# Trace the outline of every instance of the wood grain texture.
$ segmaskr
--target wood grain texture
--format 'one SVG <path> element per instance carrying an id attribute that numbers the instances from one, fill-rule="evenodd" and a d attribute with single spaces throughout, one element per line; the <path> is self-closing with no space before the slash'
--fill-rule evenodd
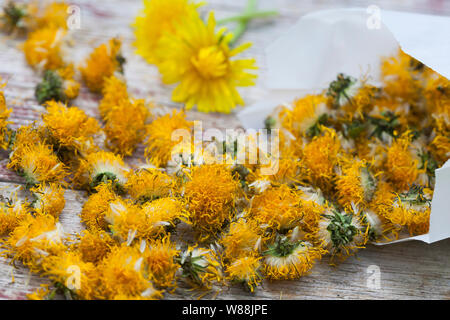
<path id="1" fill-rule="evenodd" d="M 211 294 L 205 298 L 232 299 L 450 299 L 450 238 L 431 245 L 417 242 L 410 242 L 378 247 L 370 246 L 336 267 L 329 266 L 325 261 L 317 265 L 310 274 L 297 281 L 266 282 L 252 296 L 237 286 L 222 288 L 217 296 Z M 124 42 L 123 51 L 127 60 L 125 76 L 131 92 L 136 97 L 148 99 L 169 107 L 180 108 L 170 100 L 171 88 L 162 85 L 156 69 L 145 62 L 133 53 L 133 33 L 130 25 L 141 6 L 141 1 L 121 0 L 106 0 L 100 1 L 78 0 L 70 2 L 81 7 L 81 29 L 70 32 L 75 45 L 67 50 L 67 58 L 78 63 L 96 46 L 115 36 L 121 36 Z M 262 81 L 265 73 L 264 58 L 264 48 L 290 26 L 303 14 L 310 11 L 345 6 L 368 6 L 368 1 L 304 0 L 259 0 L 260 9 L 278 9 L 281 15 L 271 23 L 252 22 L 242 41 L 252 41 L 254 46 L 245 54 L 257 58 L 260 69 L 260 81 L 257 86 L 241 91 L 247 103 L 255 102 L 263 91 Z M 39 106 L 34 98 L 34 88 L 39 78 L 26 64 L 20 48 L 21 41 L 0 35 L 0 76 L 8 82 L 5 93 L 8 105 L 13 108 L 12 119 L 15 128 L 39 119 L 43 108 Z M 0 259 L 0 299 L 26 299 L 26 293 L 31 292 L 46 280 L 30 273 L 19 265 L 14 268 L 4 259 Z M 395 1 L 369 1 L 382 8 L 445 15 L 450 15 L 450 2 L 441 0 L 411 0 Z M 60 217 L 66 232 L 73 234 L 82 230 L 79 214 L 85 198 L 83 192 L 66 190 L 66 207 Z M 241 127 L 235 115 L 205 114 L 190 110 L 188 117 L 192 120 L 202 120 L 204 128 L 217 128 L 221 129 Z M 241 11 L 245 5 L 244 0 L 209 0 L 202 12 L 214 9 L 218 19 Z M 0 194 L 21 185 L 24 181 L 14 173 L 6 169 L 7 153 L 0 153 Z M 99 97 L 82 88 L 79 98 L 73 103 L 98 119 L 97 105 Z M 381 273 L 380 289 L 371 289 L 366 285 L 369 277 L 368 268 L 372 265 L 378 266 Z M 194 298 L 183 287 L 166 298 L 173 299 Z M 135 164 L 143 160 L 141 147 L 129 162 Z"/>

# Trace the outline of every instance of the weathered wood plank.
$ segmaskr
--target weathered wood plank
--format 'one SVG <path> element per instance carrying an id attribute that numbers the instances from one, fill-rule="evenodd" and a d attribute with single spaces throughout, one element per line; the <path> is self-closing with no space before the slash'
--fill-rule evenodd
<path id="1" fill-rule="evenodd" d="M 334 268 L 323 262 L 317 265 L 310 274 L 297 281 L 266 282 L 253 296 L 245 292 L 239 287 L 223 288 L 218 299 L 366 299 L 450 299 L 450 239 L 430 245 L 416 242 L 404 243 L 381 247 L 371 246 Z M 96 46 L 114 36 L 122 36 L 124 54 L 127 59 L 125 74 L 130 90 L 136 97 L 148 99 L 166 106 L 180 108 L 170 100 L 170 88 L 162 85 L 157 70 L 132 53 L 133 32 L 129 26 L 141 5 L 141 1 L 121 0 L 95 1 L 78 0 L 71 2 L 80 6 L 82 15 L 81 28 L 71 33 L 75 45 L 67 50 L 69 59 L 78 63 Z M 260 81 L 256 87 L 241 91 L 248 104 L 256 101 L 264 90 L 264 47 L 276 38 L 303 14 L 313 10 L 344 6 L 367 6 L 367 1 L 266 0 L 260 0 L 260 9 L 278 9 L 281 15 L 269 25 L 254 21 L 242 40 L 255 43 L 246 55 L 257 57 L 260 68 Z M 5 93 L 8 105 L 14 108 L 12 116 L 13 128 L 39 120 L 43 108 L 38 106 L 34 98 L 34 87 L 40 78 L 26 64 L 19 46 L 21 42 L 0 34 L 0 75 L 8 82 Z M 0 299 L 24 299 L 26 293 L 31 292 L 45 280 L 21 267 L 12 270 L 6 259 L 0 259 Z M 369 2 L 382 8 L 440 14 L 450 14 L 450 3 L 445 1 L 412 0 L 397 2 L 384 0 Z M 85 199 L 83 192 L 66 190 L 66 207 L 61 216 L 61 221 L 66 231 L 73 234 L 82 230 L 78 214 Z M 239 127 L 239 123 L 234 113 L 229 115 L 205 114 L 189 110 L 188 119 L 202 121 L 204 128 L 216 128 L 223 129 Z M 204 11 L 215 8 L 217 19 L 239 12 L 246 5 L 244 0 L 210 0 Z M 15 174 L 6 169 L 7 153 L 0 153 L 0 193 L 6 192 L 24 181 Z M 99 97 L 83 89 L 79 98 L 73 103 L 98 119 L 97 104 Z M 379 266 L 381 274 L 380 290 L 367 288 L 368 266 Z M 179 289 L 169 299 L 191 298 L 192 294 Z M 144 161 L 141 146 L 130 163 Z"/>

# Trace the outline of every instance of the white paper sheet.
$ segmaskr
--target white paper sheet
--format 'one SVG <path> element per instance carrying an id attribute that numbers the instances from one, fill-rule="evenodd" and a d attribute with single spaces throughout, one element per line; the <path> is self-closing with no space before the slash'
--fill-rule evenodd
<path id="1" fill-rule="evenodd" d="M 369 83 L 378 84 L 381 57 L 390 56 L 396 53 L 399 45 L 407 53 L 445 77 L 450 78 L 450 17 L 434 16 L 381 10 L 377 12 L 356 8 L 321 11 L 305 15 L 290 29 L 270 45 L 266 50 L 266 64 L 268 69 L 266 81 L 266 95 L 261 100 L 238 113 L 238 117 L 245 128 L 261 128 L 265 119 L 275 107 L 308 93 L 324 89 L 341 72 L 359 79 L 363 75 L 369 76 Z M 399 240 L 392 243 L 410 240 L 419 240 L 429 243 L 450 237 L 450 160 L 445 165 L 436 171 L 436 184 L 432 204 L 429 234 Z"/>

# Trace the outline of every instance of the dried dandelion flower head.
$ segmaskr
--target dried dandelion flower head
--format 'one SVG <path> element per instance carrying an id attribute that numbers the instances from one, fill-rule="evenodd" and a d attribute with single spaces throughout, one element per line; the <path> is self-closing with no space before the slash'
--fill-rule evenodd
<path id="1" fill-rule="evenodd" d="M 8 127 L 8 125 L 12 123 L 12 122 L 8 120 L 9 117 L 12 111 L 12 109 L 8 109 L 6 103 L 5 97 L 3 92 L 4 91 L 0 90 L 0 147 L 2 149 L 7 149 L 11 142 L 11 132 Z M 4 84 L 0 84 L 0 89 L 4 86 Z M 1 76 L 0 78 L 0 83 L 1 81 Z"/>
<path id="2" fill-rule="evenodd" d="M 192 224 L 193 228 L 197 231 L 200 238 L 206 239 L 210 237 L 214 237 L 215 233 L 220 230 L 225 222 L 229 220 L 233 212 L 235 198 L 239 187 L 238 182 L 233 177 L 230 171 L 225 165 L 216 164 L 214 165 L 206 165 L 198 167 L 192 167 L 190 175 L 190 180 L 184 186 L 184 196 L 188 205 L 190 215 L 189 218 Z"/>
<path id="3" fill-rule="evenodd" d="M 68 25 L 67 21 L 70 13 L 69 9 L 69 5 L 64 2 L 52 2 L 37 12 L 34 16 L 34 28 L 39 29 L 47 27 L 62 29 L 67 29 Z"/>
<path id="4" fill-rule="evenodd" d="M 112 110 L 120 103 L 124 100 L 129 100 L 129 96 L 126 83 L 123 80 L 116 76 L 112 76 L 105 79 L 102 91 L 102 98 L 100 102 L 98 108 L 101 116 L 104 120 L 108 115 L 111 110 Z"/>
<path id="5" fill-rule="evenodd" d="M 40 264 L 43 258 L 52 255 L 56 255 L 60 254 L 66 250 L 66 246 L 64 244 L 65 234 L 60 223 L 56 222 L 54 217 L 50 215 L 39 215 L 35 217 L 31 215 L 25 215 L 16 228 L 15 228 L 6 242 L 8 248 L 6 252 L 15 260 L 20 260 L 32 270 L 40 269 Z"/>
<path id="6" fill-rule="evenodd" d="M 229 49 L 229 43 L 233 36 L 230 32 L 226 35 L 224 27 L 215 33 L 216 22 L 213 13 L 211 13 L 206 24 L 198 16 L 187 19 L 175 34 L 164 34 L 161 38 L 156 51 L 157 56 L 160 60 L 157 64 L 162 75 L 164 84 L 179 84 L 174 90 L 172 96 L 173 101 L 185 103 L 188 110 L 197 105 L 198 110 L 202 112 L 219 112 L 228 113 L 238 105 L 243 105 L 244 103 L 236 87 L 251 86 L 255 84 L 256 75 L 247 71 L 256 69 L 255 59 L 232 59 L 237 55 L 248 48 L 251 44 L 244 44 L 233 49 Z"/>
<path id="7" fill-rule="evenodd" d="M 340 169 L 341 172 L 336 176 L 336 194 L 338 202 L 340 205 L 348 207 L 353 203 L 356 205 L 362 204 L 366 204 L 372 200 L 376 189 L 376 180 L 371 171 L 370 164 L 363 160 L 351 159 L 347 159 L 343 158 L 343 163 Z"/>
<path id="8" fill-rule="evenodd" d="M 283 108 L 278 116 L 282 119 L 282 127 L 288 130 L 297 137 L 301 137 L 305 136 L 312 137 L 316 135 L 320 132 L 319 126 L 325 124 L 327 120 L 329 111 L 326 102 L 326 98 L 322 95 L 306 95 L 305 97 L 295 100 L 291 106 Z"/>
<path id="9" fill-rule="evenodd" d="M 334 176 L 334 169 L 337 164 L 338 158 L 338 154 L 341 148 L 341 145 L 335 130 L 328 128 L 323 128 L 323 134 L 313 138 L 312 141 L 306 144 L 303 150 L 303 158 L 305 167 L 307 168 L 310 179 L 313 183 L 322 189 L 325 190 L 329 189 L 332 180 Z"/>
<path id="10" fill-rule="evenodd" d="M 42 127 L 38 127 L 33 124 L 26 126 L 22 126 L 17 129 L 10 142 L 10 146 L 11 152 L 9 156 L 11 162 L 8 166 L 8 168 L 16 170 L 20 168 L 18 166 L 23 155 L 25 150 L 32 145 L 39 144 L 43 139 L 44 135 Z"/>
<path id="11" fill-rule="evenodd" d="M 127 181 L 125 187 L 127 191 L 133 199 L 141 203 L 161 198 L 168 197 L 174 194 L 176 184 L 173 178 L 159 169 L 153 168 L 142 168 L 128 174 Z"/>
<path id="12" fill-rule="evenodd" d="M 75 244 L 75 249 L 80 253 L 81 257 L 84 262 L 88 262 L 96 264 L 100 262 L 104 258 L 108 255 L 115 243 L 111 236 L 105 231 L 93 228 L 93 229 L 83 231 L 80 237 L 79 242 Z"/>
<path id="13" fill-rule="evenodd" d="M 30 190 L 32 193 L 35 199 L 33 202 L 33 206 L 35 210 L 39 213 L 44 214 L 49 214 L 57 219 L 63 210 L 65 206 L 65 200 L 64 195 L 65 191 L 60 184 L 53 183 L 48 184 L 41 184 L 35 187 Z"/>
<path id="14" fill-rule="evenodd" d="M 167 114 L 155 120 L 147 126 L 147 133 L 148 137 L 146 143 L 145 156 L 149 158 L 154 165 L 158 167 L 165 166 L 171 158 L 173 148 L 181 141 L 172 140 L 172 136 L 176 130 L 186 130 L 185 134 L 190 137 L 192 123 L 186 120 L 184 112 L 177 112 L 174 110 L 171 114 Z"/>
<path id="15" fill-rule="evenodd" d="M 78 184 L 86 187 L 89 189 L 93 189 L 101 183 L 111 182 L 114 188 L 118 192 L 122 192 L 126 183 L 126 178 L 130 170 L 128 166 L 124 162 L 121 156 L 107 151 L 99 151 L 88 154 L 85 158 L 80 160 L 80 164 L 75 176 L 75 180 Z"/>
<path id="16" fill-rule="evenodd" d="M 396 226 L 400 228 L 406 226 L 410 235 L 418 235 L 427 233 L 429 229 L 429 221 L 431 210 L 431 206 L 432 190 L 416 185 L 412 185 L 406 192 L 398 193 L 390 204 L 391 205 L 387 210 L 383 211 L 384 217 Z"/>
<path id="17" fill-rule="evenodd" d="M 419 169 L 419 160 L 417 156 L 417 153 L 414 149 L 411 142 L 412 136 L 408 131 L 399 138 L 393 141 L 392 145 L 386 149 L 386 158 L 384 167 L 387 176 L 390 181 L 393 182 L 396 187 L 400 189 L 405 189 L 416 181 L 420 173 L 425 171 Z"/>
<path id="18" fill-rule="evenodd" d="M 145 213 L 147 217 L 147 222 L 150 227 L 149 235 L 154 237 L 164 235 L 175 228 L 178 223 L 182 221 L 187 222 L 188 214 L 185 208 L 186 206 L 183 200 L 174 198 L 167 197 L 158 199 L 145 203 L 142 207 L 142 209 Z"/>
<path id="19" fill-rule="evenodd" d="M 7 235 L 13 231 L 19 224 L 21 220 L 26 215 L 30 215 L 28 203 L 18 200 L 14 194 L 13 199 L 6 198 L 1 200 L 0 205 L 0 237 Z"/>
<path id="20" fill-rule="evenodd" d="M 140 99 L 134 100 L 122 100 L 109 111 L 103 119 L 105 122 L 104 130 L 107 138 L 106 144 L 111 150 L 124 156 L 131 156 L 138 144 L 144 140 L 146 132 L 146 124 L 150 114 L 145 104 L 145 100 Z"/>
<path id="21" fill-rule="evenodd" d="M 176 288 L 176 274 L 180 267 L 176 260 L 179 255 L 180 251 L 176 249 L 175 243 L 174 245 L 167 236 L 162 239 L 152 240 L 147 245 L 145 241 L 141 242 L 140 249 L 144 258 L 144 268 L 151 276 L 156 287 L 166 289 L 172 290 Z"/>
<path id="22" fill-rule="evenodd" d="M 131 243 L 136 239 L 147 239 L 154 238 L 158 236 L 165 235 L 168 229 L 175 227 L 177 221 L 184 216 L 182 204 L 177 200 L 169 198 L 163 198 L 145 204 L 142 208 L 127 201 L 119 200 L 110 203 L 108 212 L 106 212 L 105 219 L 109 224 L 109 228 L 114 236 L 123 242 Z"/>
<path id="23" fill-rule="evenodd" d="M 17 3 L 13 1 L 8 1 L 8 3 L 4 5 L 2 12 L 0 14 L 0 29 L 6 32 L 11 33 L 18 33 L 20 34 L 26 32 L 30 25 L 30 15 L 34 10 L 33 6 L 29 4 Z"/>
<path id="24" fill-rule="evenodd" d="M 47 113 L 42 115 L 42 119 L 48 133 L 48 141 L 55 145 L 56 149 L 64 149 L 75 150 L 75 152 L 86 150 L 90 146 L 93 144 L 93 137 L 100 129 L 98 122 L 93 118 L 87 116 L 84 111 L 76 107 L 69 107 L 59 102 L 51 101 L 46 104 L 47 108 Z"/>
<path id="25" fill-rule="evenodd" d="M 21 157 L 19 158 L 17 154 L 10 159 L 10 163 L 8 164 L 8 168 L 15 168 L 19 174 L 23 176 L 28 185 L 34 185 L 40 183 L 47 183 L 56 182 L 63 183 L 63 179 L 65 178 L 67 173 L 64 164 L 60 162 L 50 146 L 43 143 L 39 143 L 34 145 L 24 145 L 20 151 Z"/>
<path id="26" fill-rule="evenodd" d="M 249 256 L 251 257 L 245 257 L 239 258 L 235 260 L 228 264 L 226 269 L 227 275 L 227 279 L 233 283 L 242 283 L 246 289 L 250 292 L 254 292 L 254 289 L 259 286 L 263 278 L 261 274 L 261 270 L 262 266 L 260 261 L 262 257 Z"/>
<path id="27" fill-rule="evenodd" d="M 155 289 L 151 280 L 144 270 L 144 259 L 137 248 L 124 245 L 112 247 L 111 251 L 106 258 L 102 260 L 98 267 L 98 273 L 100 284 L 98 287 L 99 292 L 99 296 L 105 299 L 115 300 L 142 299 L 149 299 L 153 300 L 162 298 L 162 292 Z"/>
<path id="28" fill-rule="evenodd" d="M 80 251 L 74 251 L 68 250 L 55 255 L 51 255 L 44 258 L 41 264 L 42 274 L 52 280 L 64 289 L 68 291 L 72 298 L 75 298 L 83 300 L 95 298 L 94 293 L 97 289 L 96 277 L 95 276 L 96 271 L 95 267 L 92 263 L 83 261 Z"/>
<path id="29" fill-rule="evenodd" d="M 281 185 L 278 187 L 272 187 L 257 195 L 252 199 L 250 215 L 261 227 L 275 231 L 285 232 L 298 226 L 313 227 L 314 221 L 318 220 L 319 212 L 315 210 L 308 204 L 304 203 L 301 191 L 294 190 L 285 185 Z"/>
<path id="30" fill-rule="evenodd" d="M 74 79 L 74 67 L 72 63 L 56 70 L 46 70 L 44 74 L 43 79 L 36 87 L 35 92 L 35 96 L 39 103 L 43 104 L 48 101 L 54 100 L 66 103 L 74 99 L 79 95 L 80 83 Z"/>
<path id="31" fill-rule="evenodd" d="M 224 259 L 230 261 L 243 257 L 259 254 L 263 240 L 262 230 L 254 220 L 245 220 L 242 218 L 230 224 L 228 232 L 223 235 L 219 242 L 224 249 L 223 250 Z"/>
<path id="32" fill-rule="evenodd" d="M 113 38 L 107 43 L 102 44 L 96 48 L 93 51 L 86 60 L 84 65 L 79 67 L 83 79 L 89 89 L 93 92 L 101 92 L 104 86 L 105 80 L 115 74 L 115 72 L 123 73 L 123 67 L 124 59 L 120 52 L 121 48 L 121 40 Z"/>
<path id="33" fill-rule="evenodd" d="M 335 209 L 328 209 L 326 213 L 322 215 L 322 217 L 319 223 L 319 229 L 317 235 L 317 239 L 322 247 L 325 249 L 334 257 L 344 258 L 354 253 L 366 243 L 365 230 L 360 218 L 357 213 L 349 212 L 340 212 Z"/>
<path id="34" fill-rule="evenodd" d="M 41 70 L 54 70 L 62 67 L 64 63 L 61 52 L 62 50 L 62 42 L 65 34 L 64 30 L 52 27 L 45 27 L 32 32 L 23 45 L 23 50 L 28 64 L 34 68 Z"/>
<path id="35" fill-rule="evenodd" d="M 415 104 L 420 99 L 421 91 L 420 77 L 418 77 L 422 64 L 399 49 L 398 55 L 384 59 L 381 66 L 382 80 L 384 83 L 383 89 L 387 96 L 395 100 L 400 100 L 411 104 Z"/>
<path id="36" fill-rule="evenodd" d="M 269 245 L 268 249 L 263 254 L 263 270 L 267 278 L 274 280 L 281 280 L 298 279 L 308 273 L 318 259 L 320 260 L 325 251 L 319 247 L 315 247 L 306 242 L 300 241 L 296 241 L 292 242 L 288 237 L 278 237 L 272 245 Z"/>
<path id="37" fill-rule="evenodd" d="M 116 200 L 117 196 L 111 183 L 100 183 L 95 189 L 95 193 L 91 194 L 87 201 L 85 202 L 81 211 L 81 219 L 83 223 L 87 225 L 88 230 L 94 231 L 100 229 L 107 230 L 108 224 L 104 218 L 106 213 L 109 209 L 110 203 Z"/>
<path id="38" fill-rule="evenodd" d="M 213 284 L 223 282 L 223 275 L 221 269 L 221 265 L 217 258 L 217 254 L 213 249 L 209 249 L 194 247 L 189 247 L 181 253 L 179 261 L 183 272 L 183 275 L 194 287 L 206 289 L 211 289 Z"/>
<path id="39" fill-rule="evenodd" d="M 144 8 L 137 17 L 133 25 L 135 32 L 136 40 L 134 44 L 136 48 L 136 53 L 142 56 L 149 64 L 156 64 L 160 61 L 155 52 L 158 46 L 159 41 L 164 34 L 175 34 L 179 26 L 183 26 L 184 21 L 199 16 L 197 9 L 200 5 L 194 3 L 190 0 L 143 0 Z"/>
<path id="40" fill-rule="evenodd" d="M 36 289 L 32 293 L 28 293 L 26 296 L 28 300 L 47 300 L 50 296 L 52 292 L 50 289 L 48 284 L 42 284 Z"/>

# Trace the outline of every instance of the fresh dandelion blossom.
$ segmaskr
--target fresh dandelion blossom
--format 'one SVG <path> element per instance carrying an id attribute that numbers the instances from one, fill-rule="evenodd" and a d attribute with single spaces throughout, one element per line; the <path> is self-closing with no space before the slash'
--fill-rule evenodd
<path id="1" fill-rule="evenodd" d="M 248 71 L 256 70 L 255 59 L 234 59 L 234 57 L 248 48 L 251 44 L 245 44 L 232 49 L 228 46 L 233 36 L 233 34 L 225 34 L 225 28 L 215 32 L 216 22 L 212 12 L 208 18 L 206 24 L 198 17 L 193 17 L 186 20 L 182 27 L 178 28 L 175 34 L 165 34 L 161 37 L 156 50 L 156 54 L 159 60 L 157 64 L 164 83 L 177 85 L 172 94 L 172 99 L 176 102 L 183 102 L 189 110 L 196 105 L 198 110 L 202 112 L 219 112 L 228 113 L 238 105 L 244 105 L 244 102 L 236 88 L 255 85 L 256 75 Z"/>

